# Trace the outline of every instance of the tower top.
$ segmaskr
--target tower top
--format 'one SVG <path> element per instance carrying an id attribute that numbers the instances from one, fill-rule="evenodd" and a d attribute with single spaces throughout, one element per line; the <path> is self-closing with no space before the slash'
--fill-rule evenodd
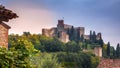
<path id="1" fill-rule="evenodd" d="M 58 20 L 58 25 L 64 25 L 64 20 Z"/>

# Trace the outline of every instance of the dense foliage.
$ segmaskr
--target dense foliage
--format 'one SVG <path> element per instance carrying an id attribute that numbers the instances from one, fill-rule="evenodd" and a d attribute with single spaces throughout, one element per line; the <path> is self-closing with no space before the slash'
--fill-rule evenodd
<path id="1" fill-rule="evenodd" d="M 99 62 L 99 58 L 98 57 L 94 57 L 96 56 L 90 53 L 86 53 L 82 52 L 78 53 L 73 53 L 59 52 L 61 53 L 57 53 L 58 61 L 61 62 L 62 66 L 62 67 L 69 68 L 96 68 Z"/>
<path id="2" fill-rule="evenodd" d="M 120 46 L 118 42 L 116 49 L 116 51 L 114 50 L 115 59 L 116 58 L 120 58 Z"/>
<path id="3" fill-rule="evenodd" d="M 93 48 L 97 46 L 101 46 L 103 51 L 103 57 L 106 58 L 119 58 L 120 56 L 120 47 L 118 43 L 117 47 L 115 51 L 114 47 L 110 46 L 110 43 L 106 44 L 105 45 L 102 39 L 102 38 L 99 40 L 94 39 L 96 38 L 95 35 L 96 35 L 94 31 L 92 35 L 91 36 L 90 34 L 90 39 L 92 40 L 88 40 L 84 39 L 81 35 L 80 41 L 74 41 L 74 40 L 67 43 L 64 43 L 60 41 L 56 38 L 51 38 L 38 34 L 31 34 L 28 32 L 24 32 L 23 35 L 15 35 L 13 34 L 9 35 L 9 48 L 8 50 L 0 48 L 0 55 L 2 62 L 0 64 L 1 67 L 3 68 L 7 67 L 6 68 L 14 67 L 15 68 L 19 67 L 22 68 L 31 68 L 29 67 L 36 68 L 50 68 L 48 67 L 55 68 L 90 68 L 96 68 L 99 63 L 99 58 L 95 56 L 92 52 Z M 83 50 L 87 50 L 87 52 L 83 52 Z M 91 34 L 91 31 L 90 33 Z"/>
<path id="4" fill-rule="evenodd" d="M 19 68 L 17 67 L 22 68 L 30 68 L 33 66 L 30 64 L 30 60 L 28 58 L 34 53 L 32 52 L 36 52 L 36 50 L 34 50 L 33 45 L 29 42 L 26 40 L 16 40 L 16 41 L 11 44 L 13 44 L 11 48 L 8 50 L 4 48 L 0 48 L 0 61 L 1 59 L 0 66 L 2 68 Z"/>
<path id="5" fill-rule="evenodd" d="M 16 35 L 17 36 L 11 35 L 13 36 L 10 36 L 11 41 L 10 39 L 9 42 L 10 46 L 8 50 L 4 48 L 0 48 L 0 60 L 1 60 L 0 64 L 0 68 L 50 68 L 48 67 L 54 68 L 58 68 L 62 66 L 60 65 L 62 64 L 58 63 L 56 56 L 52 55 L 48 53 L 45 54 L 40 52 L 40 51 L 35 49 L 33 44 L 26 38 L 24 36 L 20 36 Z"/>
<path id="6" fill-rule="evenodd" d="M 7 52 L 9 54 L 8 56 L 10 59 L 4 61 L 6 62 L 10 62 L 12 63 L 7 65 L 1 62 L 1 66 L 4 65 L 10 67 L 10 65 L 14 65 L 19 67 L 19 65 L 22 66 L 27 67 L 27 64 L 30 68 L 30 66 L 40 68 L 50 68 L 48 67 L 55 68 L 61 68 L 59 67 L 68 68 L 96 68 L 99 63 L 99 58 L 95 56 L 92 52 L 93 48 L 97 46 L 101 46 L 102 48 L 103 57 L 106 58 L 119 58 L 120 56 L 120 47 L 118 43 L 117 47 L 115 51 L 114 47 L 110 46 L 110 43 L 106 44 L 105 45 L 101 37 L 100 40 L 96 40 L 95 38 L 96 34 L 94 31 L 93 34 L 90 32 L 90 39 L 92 40 L 88 40 L 84 39 L 81 35 L 80 41 L 74 41 L 74 40 L 67 43 L 64 43 L 60 41 L 56 38 L 51 38 L 38 34 L 31 34 L 28 32 L 24 32 L 23 35 L 15 35 L 13 34 L 9 35 L 9 50 L 2 49 L 1 51 L 1 58 L 2 56 L 3 58 Z M 20 55 L 19 57 L 12 57 L 14 54 L 17 55 L 21 54 Z M 19 61 L 15 61 L 20 63 L 17 64 L 14 60 L 19 60 Z M 83 50 L 87 50 L 87 52 L 83 52 Z M 2 53 L 2 51 L 7 51 L 5 52 Z M 11 62 L 11 57 L 13 59 Z M 18 58 L 23 58 L 21 59 L 16 59 Z M 22 61 L 22 63 L 19 62 L 20 61 Z M 75 30 L 73 29 L 72 29 L 73 31 Z M 23 64 L 23 65 L 20 64 L 24 63 Z M 72 39 L 75 37 L 71 38 Z M 3 60 L 2 58 L 1 60 Z M 27 59 L 27 63 L 26 61 Z"/>
<path id="7" fill-rule="evenodd" d="M 27 49 L 28 49 L 28 53 L 26 54 L 28 54 L 27 58 L 29 61 L 28 60 L 29 65 L 32 65 L 32 67 L 43 68 L 50 68 L 48 67 L 55 68 L 60 68 L 58 67 L 67 68 L 96 68 L 99 62 L 99 58 L 94 55 L 91 51 L 85 52 L 81 51 L 84 49 L 89 49 L 89 50 L 94 48 L 95 47 L 93 46 L 97 44 L 91 44 L 92 43 L 86 40 L 87 41 L 78 41 L 80 42 L 73 41 L 66 43 L 66 44 L 60 41 L 56 38 L 51 38 L 38 34 L 31 34 L 28 32 L 24 32 L 23 35 L 15 35 L 13 34 L 9 35 L 9 51 L 11 51 L 11 48 L 14 52 L 14 49 L 19 49 L 21 47 L 23 49 L 22 51 L 26 50 Z M 22 47 L 26 45 L 26 49 L 25 48 Z M 25 52 L 23 52 L 21 52 L 23 53 Z M 25 43 L 22 43 L 23 42 Z"/>

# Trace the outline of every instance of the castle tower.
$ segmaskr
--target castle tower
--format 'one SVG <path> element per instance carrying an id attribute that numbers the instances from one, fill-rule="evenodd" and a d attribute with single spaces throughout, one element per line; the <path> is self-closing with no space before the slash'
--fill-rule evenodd
<path id="1" fill-rule="evenodd" d="M 94 50 L 94 54 L 99 57 L 102 57 L 102 48 L 100 47 L 95 47 Z"/>
<path id="2" fill-rule="evenodd" d="M 57 27 L 58 31 L 63 31 L 64 29 L 64 20 L 58 20 L 58 22 Z"/>

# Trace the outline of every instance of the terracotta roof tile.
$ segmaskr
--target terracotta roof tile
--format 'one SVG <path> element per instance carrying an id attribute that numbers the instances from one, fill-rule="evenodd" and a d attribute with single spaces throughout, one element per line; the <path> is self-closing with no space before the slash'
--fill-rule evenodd
<path id="1" fill-rule="evenodd" d="M 2 22 L 0 22 L 0 25 L 2 25 L 6 28 L 9 29 L 12 28 L 8 25 Z"/>

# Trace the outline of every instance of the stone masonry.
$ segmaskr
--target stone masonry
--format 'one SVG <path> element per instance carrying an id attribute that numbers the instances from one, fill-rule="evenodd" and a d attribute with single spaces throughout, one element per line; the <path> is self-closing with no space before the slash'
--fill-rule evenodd
<path id="1" fill-rule="evenodd" d="M 120 68 L 120 59 L 106 59 L 102 58 L 97 68 Z"/>
<path id="2" fill-rule="evenodd" d="M 102 48 L 100 47 L 95 47 L 93 52 L 94 52 L 95 55 L 99 57 L 102 57 Z"/>
<path id="3" fill-rule="evenodd" d="M 7 24 L 0 22 L 0 47 L 3 47 L 8 48 L 8 31 L 10 28 Z"/>
<path id="4" fill-rule="evenodd" d="M 42 29 L 42 35 L 44 35 L 48 37 L 56 37 L 61 41 L 65 43 L 70 42 L 68 41 L 72 38 L 70 37 L 73 36 L 73 35 L 69 35 L 71 34 L 69 33 L 72 28 L 74 28 L 74 34 L 74 40 L 78 40 L 78 36 L 79 37 L 83 36 L 85 38 L 83 39 L 89 40 L 90 38 L 90 36 L 89 35 L 85 35 L 85 28 L 83 27 L 75 27 L 71 25 L 65 24 L 64 25 L 64 20 L 58 20 L 58 22 L 57 27 L 56 27 L 49 29 L 44 29 L 46 28 Z M 101 33 L 98 33 L 96 37 L 98 41 L 100 38 Z"/>

